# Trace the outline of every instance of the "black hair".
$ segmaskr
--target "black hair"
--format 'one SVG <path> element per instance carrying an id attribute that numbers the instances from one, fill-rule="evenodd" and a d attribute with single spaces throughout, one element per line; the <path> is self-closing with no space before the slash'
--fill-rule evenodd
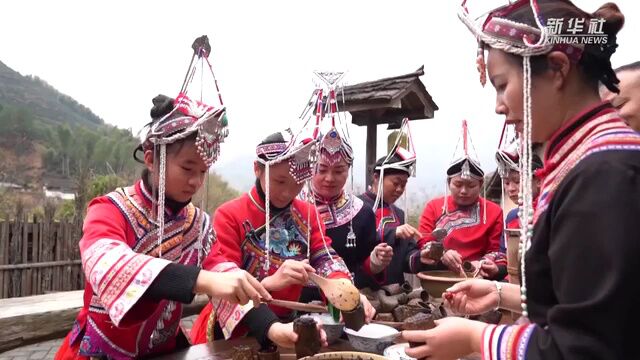
<path id="1" fill-rule="evenodd" d="M 589 86 L 597 90 L 600 82 L 612 92 L 619 93 L 618 85 L 619 81 L 612 67 L 610 59 L 618 46 L 617 41 L 617 34 L 624 24 L 624 16 L 616 4 L 610 2 L 603 5 L 592 14 L 585 12 L 574 5 L 570 0 L 542 0 L 538 2 L 543 18 L 584 19 L 588 25 L 589 20 L 601 18 L 605 20 L 602 30 L 607 36 L 607 42 L 603 44 L 586 44 L 578 65 L 580 70 Z M 527 4 L 505 17 L 510 20 L 537 27 L 531 7 Z M 531 57 L 531 70 L 533 75 L 539 75 L 548 69 L 547 55 Z"/>
<path id="2" fill-rule="evenodd" d="M 150 115 L 152 119 L 145 127 L 150 127 L 162 119 L 174 109 L 174 99 L 161 94 L 152 99 L 153 105 L 150 111 Z M 198 133 L 194 133 L 184 138 L 167 145 L 167 154 L 179 152 L 187 141 L 195 141 Z M 138 157 L 138 153 L 144 153 L 143 144 L 139 144 L 133 151 L 133 156 L 134 160 L 140 163 L 144 163 L 144 159 Z M 173 116 L 163 120 L 165 121 L 170 120 Z M 160 154 L 155 152 L 154 158 Z M 176 116 L 182 116 L 177 114 L 176 114 Z"/>
<path id="3" fill-rule="evenodd" d="M 153 105 L 150 111 L 150 115 L 152 119 L 145 127 L 150 127 L 171 112 L 174 108 L 174 99 L 164 95 L 158 95 L 152 99 Z M 167 145 L 167 154 L 178 153 L 187 142 L 196 140 L 197 134 L 195 132 L 184 138 Z M 139 144 L 134 150 L 133 155 L 134 160 L 140 163 L 144 164 L 144 159 L 137 156 L 138 152 L 144 153 L 143 144 Z M 145 166 L 141 173 L 141 177 L 147 186 L 149 185 L 149 178 L 150 172 Z M 154 159 L 159 158 L 159 148 L 154 153 Z"/>
<path id="4" fill-rule="evenodd" d="M 408 168 L 406 170 L 394 168 L 386 168 L 384 171 L 384 176 L 391 175 L 401 174 L 410 175 L 410 172 Z M 387 160 L 387 156 L 383 156 L 377 160 L 373 167 L 373 174 L 380 174 L 380 170 L 375 168 L 382 167 L 385 163 L 385 160 Z M 397 154 L 393 154 L 388 160 L 386 164 L 392 164 L 397 163 L 403 160 Z"/>

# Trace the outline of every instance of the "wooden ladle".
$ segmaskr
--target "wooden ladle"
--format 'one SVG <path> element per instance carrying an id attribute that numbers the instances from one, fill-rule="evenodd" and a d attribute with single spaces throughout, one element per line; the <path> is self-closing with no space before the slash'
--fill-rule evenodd
<path id="1" fill-rule="evenodd" d="M 282 300 L 277 299 L 273 299 L 269 301 L 262 300 L 261 302 L 267 304 L 273 305 L 294 310 L 307 312 L 324 313 L 329 312 L 326 306 L 311 304 Z"/>
<path id="2" fill-rule="evenodd" d="M 339 279 L 326 279 L 314 273 L 309 273 L 309 279 L 319 287 L 327 298 L 328 301 L 341 311 L 353 311 L 360 303 L 360 294 L 357 288 L 348 280 L 343 278 Z"/>

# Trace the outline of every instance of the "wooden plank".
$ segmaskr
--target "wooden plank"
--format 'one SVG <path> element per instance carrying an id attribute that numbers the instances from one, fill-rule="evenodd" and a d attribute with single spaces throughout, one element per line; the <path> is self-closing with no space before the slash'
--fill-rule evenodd
<path id="1" fill-rule="evenodd" d="M 44 223 L 40 223 L 38 226 L 39 235 L 38 252 L 38 261 L 43 261 L 43 255 L 44 231 Z M 43 294 L 43 283 L 44 269 L 38 269 L 38 286 L 37 293 L 39 294 Z"/>
<path id="2" fill-rule="evenodd" d="M 5 254 L 5 246 L 8 242 L 5 235 L 6 229 L 6 222 L 2 221 L 0 224 L 0 265 L 4 264 L 6 259 Z M 0 298 L 4 298 L 4 290 L 5 286 L 4 277 L 4 271 L 0 271 Z"/>
<path id="3" fill-rule="evenodd" d="M 12 233 L 11 246 L 10 262 L 15 264 L 21 262 L 21 253 L 22 249 L 21 244 L 22 236 L 21 227 L 21 223 L 19 219 L 15 219 L 17 220 L 13 224 L 13 229 Z M 12 281 L 11 292 L 10 296 L 13 297 L 19 296 L 20 290 L 20 285 L 21 279 L 19 270 L 13 270 L 11 280 Z"/>
<path id="4" fill-rule="evenodd" d="M 41 230 L 41 235 L 40 256 L 39 261 L 43 262 L 46 261 L 50 261 L 49 257 L 50 253 L 49 246 L 51 229 L 50 224 L 50 219 L 44 217 Z M 45 268 L 41 268 L 40 289 L 40 293 L 44 294 L 48 289 L 49 270 Z"/>
<path id="5" fill-rule="evenodd" d="M 0 265 L 5 264 L 7 258 L 5 254 L 5 244 L 9 242 L 6 238 L 8 234 L 6 234 L 7 230 L 7 222 L 5 221 L 1 221 L 0 224 Z"/>
<path id="6" fill-rule="evenodd" d="M 22 264 L 0 265 L 0 270 L 18 270 L 27 269 L 57 267 L 62 267 L 81 264 L 81 260 L 64 260 L 60 261 L 43 262 Z"/>
<path id="7" fill-rule="evenodd" d="M 71 329 L 78 312 L 83 307 L 83 290 L 62 292 L 43 295 L 6 299 L 0 299 L 0 352 L 6 351 L 13 348 L 51 339 L 64 337 Z M 208 296 L 200 295 L 195 297 L 193 303 L 184 307 L 183 317 L 198 314 L 208 301 Z"/>
<path id="8" fill-rule="evenodd" d="M 9 264 L 10 242 L 10 223 L 8 220 L 5 224 L 5 231 L 6 231 L 4 240 L 5 240 L 4 248 L 5 256 L 5 264 Z M 10 290 L 10 272 L 5 270 L 4 276 L 3 298 L 8 298 Z"/>
<path id="9" fill-rule="evenodd" d="M 65 228 L 64 223 L 59 223 L 58 231 L 56 235 L 55 248 L 55 256 L 54 261 L 58 261 L 61 260 L 62 250 L 62 244 L 64 236 Z M 62 279 L 62 272 L 60 267 L 56 267 L 54 270 L 54 287 L 51 289 L 55 291 L 60 291 L 62 287 L 61 285 Z"/>
<path id="10" fill-rule="evenodd" d="M 29 259 L 29 238 L 30 226 L 31 224 L 24 219 L 22 226 L 22 263 L 28 263 Z M 30 292 L 30 285 L 31 287 L 30 278 L 31 274 L 29 269 L 21 269 L 21 292 L 20 296 L 27 296 L 32 295 Z"/>
<path id="11" fill-rule="evenodd" d="M 70 259 L 69 247 L 69 243 L 73 233 L 71 224 L 67 224 L 67 232 L 64 240 L 63 251 L 62 255 L 64 260 Z M 66 266 L 64 269 L 63 290 L 70 290 L 71 286 L 70 267 Z"/>
<path id="12" fill-rule="evenodd" d="M 166 355 L 157 357 L 157 359 L 166 360 L 190 360 L 201 359 L 220 360 L 233 358 L 234 348 L 242 345 L 251 347 L 257 352 L 259 345 L 255 338 L 247 337 L 228 340 L 220 340 L 193 346 L 187 349 L 179 351 Z M 335 343 L 319 351 L 324 352 L 349 351 L 355 351 L 347 340 L 340 339 Z M 279 351 L 281 360 L 292 360 L 296 358 L 294 349 L 281 348 Z M 361 357 L 353 357 L 354 359 L 361 358 L 366 359 L 370 357 L 363 356 Z"/>
<path id="13" fill-rule="evenodd" d="M 75 223 L 70 223 L 69 226 L 70 231 L 68 232 L 65 243 L 65 251 L 64 256 L 65 260 L 69 260 L 73 259 L 72 250 L 73 237 L 75 236 Z M 75 283 L 74 279 L 72 275 L 72 270 L 73 266 L 66 266 L 66 285 L 65 290 L 77 290 L 75 287 Z"/>
<path id="14" fill-rule="evenodd" d="M 5 299 L 0 300 L 0 352 L 24 345 L 51 339 L 64 337 L 71 328 L 79 310 L 83 305 L 83 291 L 73 291 L 19 298 Z"/>
<path id="15" fill-rule="evenodd" d="M 67 241 L 69 237 L 70 228 L 69 223 L 64 223 L 65 229 L 64 235 L 61 240 L 61 244 L 60 255 L 59 260 L 66 260 L 66 247 Z M 68 277 L 66 271 L 66 267 L 62 267 L 60 270 L 61 275 L 60 284 L 60 289 L 64 292 L 67 288 L 66 286 L 68 281 Z"/>
<path id="16" fill-rule="evenodd" d="M 47 257 L 47 260 L 52 261 L 55 259 L 54 246 L 55 248 L 55 239 L 57 228 L 57 224 L 51 220 L 49 223 L 49 231 L 48 238 L 47 249 L 45 253 Z M 45 293 L 53 290 L 53 278 L 54 274 L 53 272 L 54 268 L 48 268 L 47 271 L 47 280 L 46 287 L 44 290 Z"/>
<path id="17" fill-rule="evenodd" d="M 0 224 L 0 265 L 5 264 L 5 244 L 8 242 L 5 235 L 6 223 L 5 221 L 1 221 Z M 4 297 L 4 290 L 5 286 L 4 275 L 5 271 L 0 271 L 0 299 Z"/>
<path id="18" fill-rule="evenodd" d="M 82 230 L 83 222 L 79 220 L 75 227 L 76 232 L 72 243 L 73 247 L 73 259 L 81 260 L 79 248 L 79 243 L 81 239 L 83 234 Z M 84 280 L 82 266 L 75 266 L 75 270 L 76 288 L 80 289 L 84 288 Z"/>
<path id="19" fill-rule="evenodd" d="M 373 178 L 373 168 L 375 164 L 376 160 L 377 128 L 377 124 L 368 124 L 367 127 L 366 150 L 365 175 L 365 186 L 370 185 Z"/>
<path id="20" fill-rule="evenodd" d="M 36 222 L 37 219 L 34 216 L 34 222 L 32 225 L 32 263 L 39 263 L 39 253 L 38 251 L 40 239 L 39 238 L 39 222 Z M 40 269 L 34 268 L 32 271 L 32 280 L 31 291 L 32 295 L 39 295 L 38 285 L 40 281 L 38 274 Z"/>

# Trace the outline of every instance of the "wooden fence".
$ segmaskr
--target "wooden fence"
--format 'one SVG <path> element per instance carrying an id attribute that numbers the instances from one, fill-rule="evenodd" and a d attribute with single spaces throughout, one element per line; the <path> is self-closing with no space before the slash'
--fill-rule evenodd
<path id="1" fill-rule="evenodd" d="M 49 220 L 28 220 L 21 218 L 13 221 L 0 221 L 0 298 L 22 297 L 60 291 L 78 290 L 83 288 L 84 279 L 80 261 L 78 242 L 81 237 L 81 222 L 56 222 Z"/>

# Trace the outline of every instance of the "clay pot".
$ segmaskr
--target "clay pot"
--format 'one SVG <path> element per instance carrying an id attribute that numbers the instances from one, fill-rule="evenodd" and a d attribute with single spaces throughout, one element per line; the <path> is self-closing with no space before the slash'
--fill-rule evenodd
<path id="1" fill-rule="evenodd" d="M 409 302 L 414 299 L 416 299 L 424 301 L 428 301 L 429 299 L 429 294 L 424 290 L 420 289 L 416 289 L 407 295 L 409 300 Z"/>
<path id="2" fill-rule="evenodd" d="M 404 305 L 408 303 L 408 296 L 406 293 L 402 293 L 395 296 L 397 300 L 399 305 Z"/>
<path id="3" fill-rule="evenodd" d="M 408 294 L 412 292 L 413 290 L 413 288 L 409 282 L 405 281 L 405 282 L 401 284 L 401 287 L 404 293 Z"/>
<path id="4" fill-rule="evenodd" d="M 406 305 L 400 305 L 393 310 L 393 315 L 396 322 L 404 322 L 405 319 L 412 316 L 422 312 L 429 312 L 429 310 L 421 307 L 410 306 Z"/>
<path id="5" fill-rule="evenodd" d="M 476 267 L 470 262 L 468 261 L 464 261 L 462 265 L 463 268 L 465 272 L 469 273 L 473 273 L 476 271 Z"/>
<path id="6" fill-rule="evenodd" d="M 361 302 L 354 310 L 350 311 L 341 311 L 345 325 L 345 328 L 351 329 L 355 331 L 359 331 L 363 327 L 365 323 L 365 310 Z"/>
<path id="7" fill-rule="evenodd" d="M 375 318 L 375 320 L 380 321 L 390 322 L 394 322 L 395 321 L 392 313 L 378 313 Z"/>
<path id="8" fill-rule="evenodd" d="M 442 257 L 444 253 L 444 247 L 443 243 L 437 241 L 428 242 L 425 249 L 428 251 L 428 257 L 433 260 L 437 261 L 441 260 Z"/>
<path id="9" fill-rule="evenodd" d="M 391 284 L 381 287 L 381 288 L 385 293 L 388 296 L 396 295 L 401 293 L 402 291 L 400 284 Z"/>
<path id="10" fill-rule="evenodd" d="M 434 328 L 435 326 L 434 318 L 432 314 L 419 313 L 404 320 L 404 330 L 428 330 Z M 423 345 L 425 343 L 418 343 L 410 342 L 409 344 L 411 348 Z"/>
<path id="11" fill-rule="evenodd" d="M 446 310 L 443 304 L 440 304 L 440 306 L 434 309 L 432 312 L 433 313 L 436 320 L 447 317 L 448 315 Z"/>
<path id="12" fill-rule="evenodd" d="M 377 296 L 380 302 L 380 311 L 383 312 L 390 312 L 394 309 L 399 305 L 398 300 L 396 297 L 387 295 L 386 291 L 382 289 L 377 292 Z"/>
<path id="13" fill-rule="evenodd" d="M 298 336 L 298 339 L 295 345 L 296 358 L 298 359 L 309 356 L 313 356 L 319 352 L 321 347 L 321 337 L 315 319 L 308 317 L 302 317 L 295 319 L 293 324 L 294 330 Z"/>

